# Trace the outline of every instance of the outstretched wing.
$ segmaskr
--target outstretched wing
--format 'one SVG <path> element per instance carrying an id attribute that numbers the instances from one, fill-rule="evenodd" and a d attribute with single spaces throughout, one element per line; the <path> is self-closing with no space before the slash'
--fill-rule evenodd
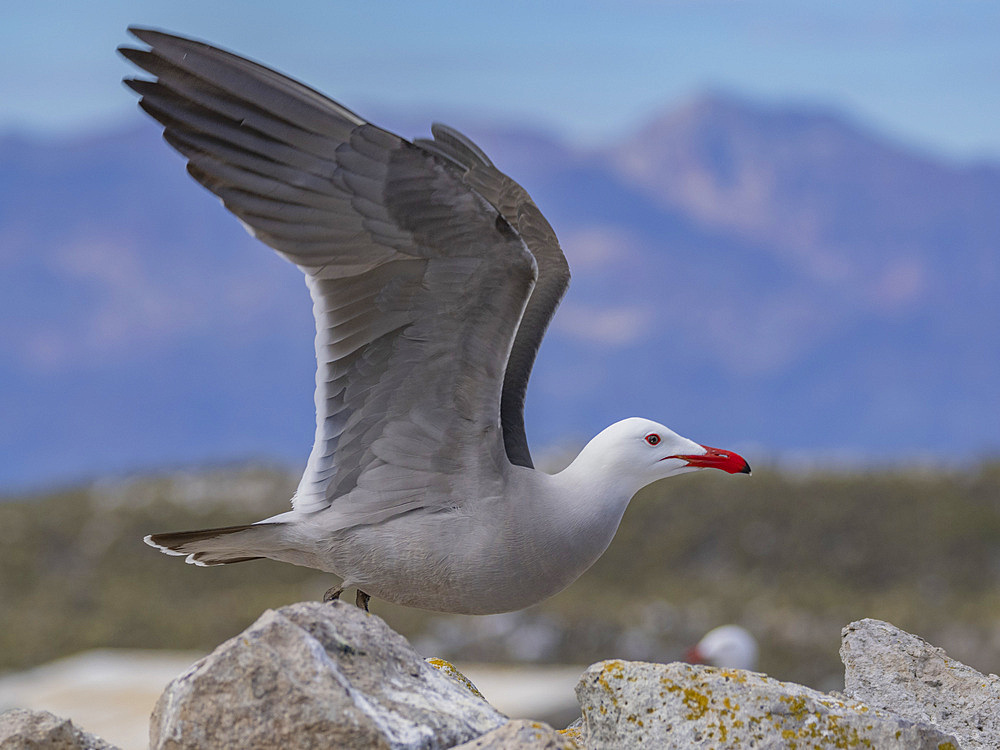
<path id="1" fill-rule="evenodd" d="M 538 278 L 518 328 L 505 373 L 501 405 L 501 418 L 506 452 L 509 460 L 514 464 L 531 467 L 532 463 L 525 432 L 523 415 L 526 389 L 537 353 L 550 321 L 569 284 L 571 273 L 554 231 L 523 187 L 496 168 L 483 151 L 462 134 L 447 126 L 436 123 L 432 127 L 433 140 L 415 139 L 415 143 L 461 165 L 465 170 L 464 181 L 493 205 L 519 233 L 536 259 L 538 267 Z"/>
<path id="2" fill-rule="evenodd" d="M 151 30 L 130 29 L 150 50 L 123 48 L 121 53 L 156 79 L 126 81 L 141 97 L 141 107 L 165 126 L 165 139 L 188 159 L 188 171 L 224 203 L 253 234 L 303 270 L 313 302 L 317 328 L 316 440 L 292 504 L 298 511 L 313 512 L 333 506 L 349 523 L 372 523 L 415 508 L 460 503 L 454 488 L 499 478 L 505 458 L 499 413 L 504 374 L 514 338 L 538 271 L 533 255 L 503 214 L 465 179 L 467 168 L 372 125 L 327 97 L 270 69 L 205 44 Z M 336 501 L 350 492 L 349 508 Z"/>

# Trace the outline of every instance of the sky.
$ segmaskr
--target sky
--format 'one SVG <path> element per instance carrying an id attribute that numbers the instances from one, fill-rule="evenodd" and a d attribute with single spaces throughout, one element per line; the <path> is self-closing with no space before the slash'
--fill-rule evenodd
<path id="1" fill-rule="evenodd" d="M 276 3 L 271 0 L 91 0 L 87 3 L 42 0 L 6 6 L 0 30 L 0 131 L 59 136 L 115 126 L 134 118 L 135 99 L 119 84 L 130 68 L 113 50 L 130 41 L 125 28 L 131 24 L 156 27 L 209 41 L 273 66 L 333 96 L 363 114 L 365 108 L 457 112 L 542 126 L 581 145 L 594 145 L 621 137 L 658 112 L 706 90 L 725 91 L 764 101 L 793 101 L 836 108 L 905 144 L 960 161 L 1000 160 L 1000 6 L 996 0 L 826 0 L 572 0 L 507 0 L 502 3 L 332 0 Z"/>

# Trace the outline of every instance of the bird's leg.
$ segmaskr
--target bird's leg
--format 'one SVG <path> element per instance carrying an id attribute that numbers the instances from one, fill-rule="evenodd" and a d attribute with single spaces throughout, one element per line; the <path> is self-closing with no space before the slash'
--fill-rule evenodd
<path id="1" fill-rule="evenodd" d="M 323 596 L 322 601 L 325 602 L 332 602 L 338 600 L 344 589 L 342 585 L 340 586 L 334 586 L 327 590 Z"/>
<path id="2" fill-rule="evenodd" d="M 356 598 L 356 605 L 360 608 L 367 612 L 369 611 L 368 605 L 371 597 L 366 593 L 359 589 L 358 588 Z"/>

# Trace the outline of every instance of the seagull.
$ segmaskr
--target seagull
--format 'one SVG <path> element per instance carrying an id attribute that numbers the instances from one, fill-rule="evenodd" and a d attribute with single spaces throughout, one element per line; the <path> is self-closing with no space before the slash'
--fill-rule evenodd
<path id="1" fill-rule="evenodd" d="M 739 625 L 731 624 L 717 627 L 705 634 L 695 647 L 690 649 L 684 660 L 693 664 L 705 664 L 721 668 L 749 670 L 757 669 L 758 644 L 753 635 Z"/>
<path id="2" fill-rule="evenodd" d="M 118 52 L 153 78 L 126 78 L 142 109 L 164 126 L 164 139 L 187 159 L 187 171 L 235 214 L 249 232 L 304 272 L 316 322 L 316 438 L 289 511 L 248 525 L 148 535 L 145 543 L 197 565 L 222 565 L 266 557 L 331 573 L 343 580 L 323 597 L 336 600 L 346 588 L 357 588 L 356 603 L 366 609 L 370 598 L 441 612 L 487 614 L 521 609 L 559 593 L 590 567 L 609 546 L 632 495 L 656 480 L 705 468 L 750 474 L 748 462 L 735 453 L 700 445 L 651 420 L 632 417 L 615 423 L 593 438 L 566 469 L 553 475 L 534 469 L 522 420 L 526 387 L 542 337 L 569 283 L 569 268 L 552 228 L 524 189 L 496 168 L 480 147 L 452 128 L 434 123 L 431 139 L 406 140 L 369 122 L 330 98 L 272 69 L 205 43 L 145 28 L 128 29 L 149 49 L 122 47 Z"/>

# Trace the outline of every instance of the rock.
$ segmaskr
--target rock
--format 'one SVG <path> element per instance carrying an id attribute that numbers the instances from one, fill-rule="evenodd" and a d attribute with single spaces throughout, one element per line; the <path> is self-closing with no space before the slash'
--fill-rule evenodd
<path id="1" fill-rule="evenodd" d="M 987 676 L 951 658 L 941 649 L 886 622 L 869 618 L 849 624 L 842 632 L 841 658 L 845 666 L 845 694 L 914 721 L 928 722 L 956 736 L 965 750 L 997 747 L 1000 743 L 1000 677 L 992 674 Z"/>
<path id="2" fill-rule="evenodd" d="M 578 746 L 583 747 L 585 743 L 585 735 L 584 737 L 585 727 L 582 715 L 565 728 L 557 731 L 566 738 L 575 742 Z"/>
<path id="3" fill-rule="evenodd" d="M 426 662 L 452 676 L 469 689 L 474 690 L 502 713 L 513 719 L 527 719 L 546 723 L 554 727 L 563 727 L 581 715 L 574 691 L 585 666 L 489 664 L 469 665 L 469 671 L 463 674 L 445 660 L 436 658 L 428 658 Z"/>
<path id="4" fill-rule="evenodd" d="M 117 748 L 101 739 L 78 728 L 68 719 L 64 719 L 45 711 L 34 711 L 23 709 L 11 709 L 0 714 L 0 749 L 5 750 L 105 750 L 118 750 Z"/>
<path id="5" fill-rule="evenodd" d="M 526 720 L 512 720 L 500 727 L 476 739 L 453 748 L 453 750 L 577 750 L 583 747 L 571 738 L 541 722 Z"/>
<path id="6" fill-rule="evenodd" d="M 785 748 L 872 747 L 905 750 L 958 748 L 956 740 L 937 728 L 912 722 L 874 709 L 855 701 L 845 700 L 791 683 L 783 683 L 758 673 L 676 663 L 663 665 L 615 660 L 592 665 L 584 674 L 576 689 L 583 713 L 586 748 L 654 747 L 659 748 Z"/>
<path id="7" fill-rule="evenodd" d="M 475 738 L 507 722 L 506 717 L 423 661 L 401 635 L 394 632 L 378 617 L 347 604 L 301 603 L 264 613 L 249 629 L 223 644 L 170 684 L 157 703 L 151 722 L 150 746 L 153 750 L 216 747 L 271 748 L 448 748 Z"/>
<path id="8" fill-rule="evenodd" d="M 434 657 L 428 657 L 425 660 L 429 665 L 447 677 L 462 689 L 470 693 L 475 697 L 485 701 L 485 698 L 479 690 L 468 677 L 463 674 L 458 668 L 446 660 Z"/>

